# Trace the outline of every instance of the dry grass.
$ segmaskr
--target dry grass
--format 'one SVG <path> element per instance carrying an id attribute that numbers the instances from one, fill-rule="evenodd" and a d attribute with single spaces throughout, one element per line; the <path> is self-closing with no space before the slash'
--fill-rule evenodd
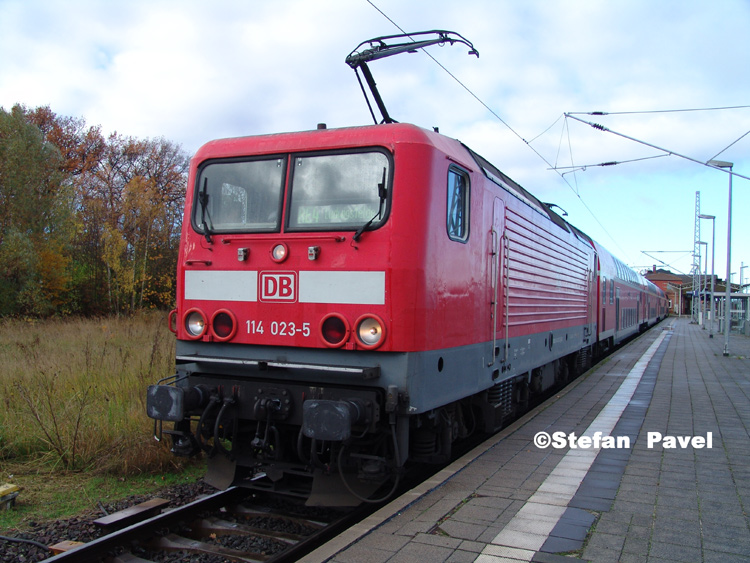
<path id="1" fill-rule="evenodd" d="M 0 512 L 0 530 L 22 528 L 32 522 L 73 516 L 85 510 L 96 510 L 98 503 L 160 488 L 169 483 L 194 481 L 203 471 L 203 461 L 188 465 L 168 452 L 168 443 L 157 443 L 153 438 L 153 421 L 145 415 L 146 386 L 174 373 L 174 336 L 167 330 L 165 314 L 150 313 L 139 316 L 102 319 L 62 319 L 42 321 L 0 320 L 0 484 L 8 482 L 23 488 L 13 510 Z"/>
<path id="2" fill-rule="evenodd" d="M 173 459 L 165 444 L 157 444 L 152 437 L 153 423 L 145 414 L 145 393 L 148 385 L 174 372 L 174 338 L 167 328 L 164 314 L 145 314 L 140 316 L 102 319 L 59 319 L 43 321 L 6 320 L 0 324 L 0 422 L 0 461 L 30 463 L 40 469 L 73 471 L 84 470 L 122 475 L 164 470 L 172 465 Z"/>

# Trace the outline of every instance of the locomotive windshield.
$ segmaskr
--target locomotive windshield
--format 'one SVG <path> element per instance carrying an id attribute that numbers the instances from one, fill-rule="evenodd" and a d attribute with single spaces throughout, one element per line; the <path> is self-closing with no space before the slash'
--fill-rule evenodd
<path id="1" fill-rule="evenodd" d="M 293 173 L 290 211 L 288 223 L 289 230 L 338 230 L 357 229 L 370 221 L 375 225 L 383 219 L 383 205 L 386 191 L 385 184 L 389 162 L 385 154 L 378 152 L 363 152 L 365 153 L 322 155 L 298 157 L 293 159 Z"/>
<path id="2" fill-rule="evenodd" d="M 290 190 L 285 230 L 293 231 L 356 230 L 364 227 L 377 227 L 385 218 L 386 183 L 389 177 L 390 160 L 384 152 L 367 152 L 291 156 Z M 236 232 L 280 232 L 281 224 L 286 163 L 288 158 L 275 158 L 262 160 L 211 162 L 201 168 L 196 187 L 197 191 L 193 217 L 194 229 L 205 234 Z"/>
<path id="3" fill-rule="evenodd" d="M 202 168 L 198 183 L 198 201 L 195 207 L 194 224 L 198 229 L 206 234 L 224 232 L 273 232 L 279 230 L 283 189 L 284 171 L 284 159 L 276 158 L 268 160 L 259 160 L 239 162 L 220 162 L 208 164 Z"/>

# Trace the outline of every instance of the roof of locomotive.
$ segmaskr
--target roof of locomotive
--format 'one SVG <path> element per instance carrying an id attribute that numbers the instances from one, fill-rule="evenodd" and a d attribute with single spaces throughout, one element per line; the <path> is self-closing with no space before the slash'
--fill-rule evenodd
<path id="1" fill-rule="evenodd" d="M 572 233 L 581 240 L 593 246 L 593 241 L 588 235 L 566 221 L 546 204 L 542 202 L 484 158 L 460 141 L 431 130 L 407 123 L 389 123 L 383 124 L 328 129 L 324 127 L 312 130 L 220 139 L 208 142 L 197 151 L 193 159 L 194 165 L 211 158 L 229 158 L 247 156 L 249 150 L 254 155 L 316 150 L 333 150 L 368 145 L 394 146 L 400 143 L 428 144 L 457 159 L 472 159 L 488 179 L 511 193 L 548 218 L 561 229 Z"/>
<path id="2" fill-rule="evenodd" d="M 249 149 L 254 154 L 272 154 L 283 152 L 338 149 L 366 145 L 390 145 L 400 143 L 416 143 L 429 144 L 451 153 L 464 152 L 458 141 L 432 131 L 411 124 L 391 123 L 385 124 L 329 129 L 325 128 L 296 132 L 289 132 L 230 138 L 214 140 L 205 144 L 196 152 L 194 159 L 200 161 L 210 158 L 217 158 L 247 156 Z"/>

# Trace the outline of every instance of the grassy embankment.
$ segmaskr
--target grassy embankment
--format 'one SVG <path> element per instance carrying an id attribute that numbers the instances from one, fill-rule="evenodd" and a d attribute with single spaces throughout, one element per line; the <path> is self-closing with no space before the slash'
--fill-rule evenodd
<path id="1" fill-rule="evenodd" d="M 168 451 L 167 440 L 158 444 L 153 438 L 153 421 L 145 415 L 145 393 L 148 385 L 174 372 L 174 337 L 166 328 L 165 314 L 148 314 L 132 318 L 86 319 L 68 319 L 41 321 L 5 320 L 0 325 L 0 483 L 12 483 L 23 488 L 12 511 L 0 511 L 0 530 L 22 526 L 26 522 L 48 518 L 63 518 L 97 506 L 97 502 L 144 492 L 180 480 L 194 480 L 201 470 L 199 465 L 192 468 L 189 475 L 181 474 L 183 468 Z"/>

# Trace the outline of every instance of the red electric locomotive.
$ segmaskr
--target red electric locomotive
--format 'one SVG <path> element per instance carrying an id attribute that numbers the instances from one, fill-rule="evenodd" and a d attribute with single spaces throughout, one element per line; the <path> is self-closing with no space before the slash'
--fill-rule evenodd
<path id="1" fill-rule="evenodd" d="M 202 146 L 191 162 L 178 269 L 177 309 L 170 315 L 177 337 L 177 375 L 148 389 L 148 415 L 175 424 L 168 432 L 176 455 L 208 454 L 208 480 L 221 488 L 232 483 L 305 495 L 346 489 L 350 498 L 364 500 L 387 480 L 393 491 L 406 461 L 437 462 L 447 460 L 453 443 L 477 430 L 494 431 L 527 404 L 529 397 L 566 382 L 589 366 L 592 356 L 665 314 L 662 295 L 586 236 L 468 147 L 439 133 L 404 124 L 388 123 L 372 126 L 217 140 Z"/>
<path id="2" fill-rule="evenodd" d="M 149 389 L 149 415 L 176 423 L 172 433 L 175 453 L 209 452 L 209 478 L 218 484 L 256 479 L 255 485 L 304 490 L 303 477 L 344 469 L 352 473 L 343 483 L 352 488 L 357 478 L 376 483 L 399 470 L 408 459 L 434 462 L 448 458 L 453 441 L 478 429 L 495 430 L 533 395 L 565 381 L 588 366 L 590 356 L 649 321 L 636 306 L 645 294 L 636 275 L 477 154 L 453 139 L 411 125 L 390 124 L 213 141 L 201 148 L 192 160 L 178 273 L 177 373 L 173 381 Z M 613 314 L 606 298 L 616 294 L 618 311 Z"/>

